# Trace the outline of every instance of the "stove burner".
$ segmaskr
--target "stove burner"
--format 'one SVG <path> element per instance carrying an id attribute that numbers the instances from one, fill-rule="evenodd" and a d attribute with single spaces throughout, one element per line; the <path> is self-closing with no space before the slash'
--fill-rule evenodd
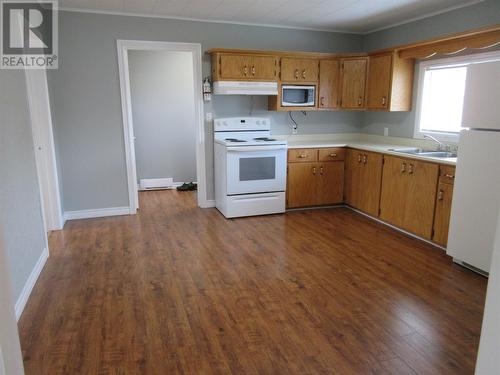
<path id="1" fill-rule="evenodd" d="M 272 138 L 266 137 L 257 137 L 259 138 L 254 138 L 254 140 L 259 141 L 275 141 L 277 140 Z"/>
<path id="2" fill-rule="evenodd" d="M 245 142 L 247 141 L 243 140 L 232 138 L 226 138 L 225 141 L 232 142 Z"/>

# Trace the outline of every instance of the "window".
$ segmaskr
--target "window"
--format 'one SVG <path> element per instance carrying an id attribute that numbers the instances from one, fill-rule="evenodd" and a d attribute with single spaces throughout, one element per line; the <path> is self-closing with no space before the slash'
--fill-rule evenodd
<path id="1" fill-rule="evenodd" d="M 415 131 L 415 138 L 422 138 L 424 134 L 431 134 L 438 139 L 446 141 L 457 141 L 459 133 L 462 129 L 462 117 L 468 69 L 471 65 L 494 61 L 500 61 L 500 53 L 496 52 L 429 61 L 420 63 L 419 82 Z"/>

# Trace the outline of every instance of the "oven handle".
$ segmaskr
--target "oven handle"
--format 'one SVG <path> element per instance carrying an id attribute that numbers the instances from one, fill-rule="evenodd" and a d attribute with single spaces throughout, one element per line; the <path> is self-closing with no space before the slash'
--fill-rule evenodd
<path id="1" fill-rule="evenodd" d="M 280 146 L 256 146 L 236 147 L 229 147 L 226 149 L 230 152 L 249 152 L 264 151 L 283 150 L 287 149 L 287 145 L 282 145 Z"/>

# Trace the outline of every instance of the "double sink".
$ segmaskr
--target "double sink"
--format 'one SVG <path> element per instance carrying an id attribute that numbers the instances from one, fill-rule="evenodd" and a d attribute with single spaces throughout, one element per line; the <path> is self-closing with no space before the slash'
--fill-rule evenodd
<path id="1" fill-rule="evenodd" d="M 424 156 L 438 158 L 457 158 L 457 152 L 442 151 L 428 150 L 417 148 L 407 147 L 409 148 L 393 148 L 388 150 L 391 151 L 400 153 L 420 156 Z"/>

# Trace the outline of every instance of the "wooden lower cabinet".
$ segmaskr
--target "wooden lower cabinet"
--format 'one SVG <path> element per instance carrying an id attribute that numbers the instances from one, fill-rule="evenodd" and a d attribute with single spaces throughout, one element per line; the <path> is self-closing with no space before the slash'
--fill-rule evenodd
<path id="1" fill-rule="evenodd" d="M 294 208 L 334 204 L 344 202 L 350 206 L 390 224 L 440 245 L 446 247 L 450 217 L 455 167 L 361 150 L 341 148 L 322 148 L 318 149 L 289 149 L 288 157 L 287 208 Z"/>
<path id="2" fill-rule="evenodd" d="M 379 209 L 380 189 L 381 184 L 383 155 L 366 151 L 353 149 L 348 149 L 346 158 L 345 181 L 345 202 L 354 208 L 358 209 L 370 215 L 377 217 Z"/>
<path id="3" fill-rule="evenodd" d="M 443 183 L 439 183 L 438 188 L 434 218 L 434 224 L 432 238 L 433 241 L 438 244 L 445 247 L 447 244 L 449 227 L 450 221 L 452 197 L 453 193 L 453 185 Z"/>
<path id="4" fill-rule="evenodd" d="M 443 165 L 440 168 L 439 182 L 437 192 L 434 219 L 434 223 L 432 239 L 434 242 L 444 247 L 447 247 L 448 234 L 450 221 L 453 190 L 455 175 L 455 166 Z"/>
<path id="5" fill-rule="evenodd" d="M 312 206 L 316 204 L 317 199 L 316 194 L 316 190 L 317 180 L 315 174 L 316 172 L 317 174 L 316 163 L 288 163 L 287 176 L 287 207 L 292 208 Z"/>
<path id="6" fill-rule="evenodd" d="M 432 236 L 437 183 L 439 171 L 439 165 L 420 161 L 389 156 L 385 156 L 384 162 L 381 197 L 380 204 L 380 219 L 422 237 L 431 240 Z"/>
<path id="7" fill-rule="evenodd" d="M 322 205 L 342 203 L 343 199 L 344 177 L 344 161 L 337 161 L 335 162 L 326 162 L 319 165 L 319 176 L 317 187 L 317 195 L 318 199 L 316 203 L 318 205 Z"/>
<path id="8" fill-rule="evenodd" d="M 343 149 L 296 149 L 288 151 L 287 186 L 287 208 L 294 208 L 342 203 L 343 199 L 344 173 Z"/>

